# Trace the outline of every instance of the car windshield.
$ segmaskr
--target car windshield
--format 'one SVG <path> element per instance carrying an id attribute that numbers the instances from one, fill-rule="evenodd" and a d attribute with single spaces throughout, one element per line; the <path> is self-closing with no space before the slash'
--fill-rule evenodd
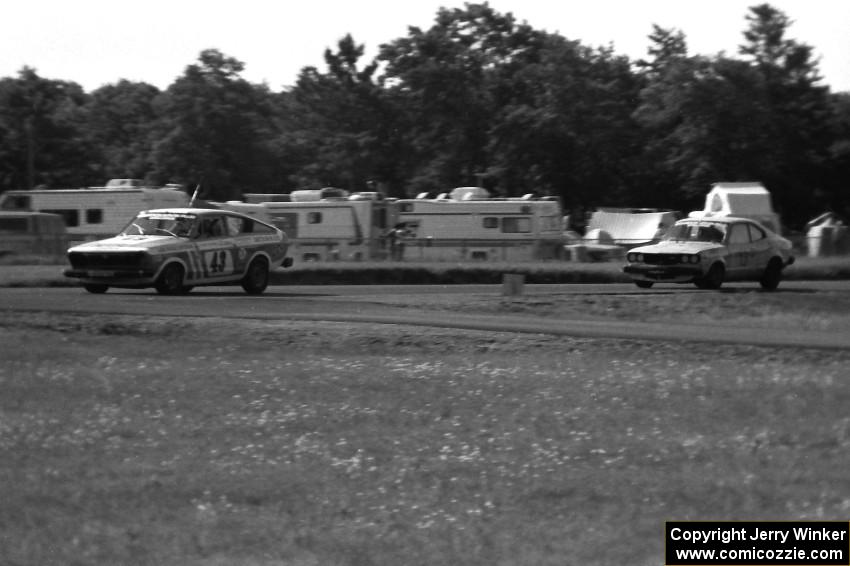
<path id="1" fill-rule="evenodd" d="M 669 241 L 687 241 L 710 242 L 722 242 L 725 235 L 725 225 L 718 223 L 696 223 L 691 222 L 673 225 L 665 235 L 663 239 Z"/>
<path id="2" fill-rule="evenodd" d="M 180 237 L 190 237 L 197 219 L 194 215 L 160 213 L 161 214 L 140 214 L 129 223 L 120 234 L 126 236 L 151 235 L 160 235 Z"/>

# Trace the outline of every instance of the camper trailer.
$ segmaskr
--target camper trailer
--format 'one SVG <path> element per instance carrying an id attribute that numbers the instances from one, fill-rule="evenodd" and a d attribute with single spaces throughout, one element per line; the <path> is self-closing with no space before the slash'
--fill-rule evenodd
<path id="1" fill-rule="evenodd" d="M 251 193 L 243 195 L 245 201 L 240 212 L 261 214 L 255 207 L 261 207 L 268 216 L 268 221 L 287 233 L 291 242 L 291 256 L 298 261 L 357 261 L 385 259 L 389 254 L 385 236 L 397 222 L 397 213 L 393 203 L 384 199 L 377 193 L 350 193 L 340 189 L 327 188 L 318 190 L 295 190 L 287 196 Z"/>
<path id="2" fill-rule="evenodd" d="M 426 198 L 402 199 L 396 202 L 403 231 L 404 260 L 464 261 L 469 260 L 496 261 L 524 261 L 560 258 L 562 253 L 562 211 L 558 200 L 546 197 L 537 200 L 530 195 L 518 198 L 491 198 L 485 189 L 478 187 L 460 187 L 435 199 Z"/>
<path id="3" fill-rule="evenodd" d="M 747 218 L 757 221 L 775 233 L 780 234 L 781 226 L 778 214 L 774 211 L 770 193 L 761 183 L 753 182 L 743 182 L 739 183 L 714 183 L 712 188 L 706 196 L 704 210 L 691 212 L 688 217 L 697 218 L 708 218 L 722 216 L 729 216 Z"/>
<path id="4" fill-rule="evenodd" d="M 53 214 L 34 212 L 0 212 L 0 257 L 7 254 L 29 254 L 55 256 L 60 256 L 64 254 L 68 247 L 69 240 L 66 229 L 61 217 Z"/>
<path id="5" fill-rule="evenodd" d="M 44 189 L 7 191 L 0 196 L 0 211 L 22 211 L 51 213 L 62 217 L 72 242 L 98 239 L 114 235 L 118 232 L 140 211 L 156 208 L 170 208 L 187 206 L 188 197 L 184 191 L 167 188 L 154 188 L 131 186 L 124 184 L 114 184 L 108 187 L 81 189 L 62 189 L 52 190 Z"/>

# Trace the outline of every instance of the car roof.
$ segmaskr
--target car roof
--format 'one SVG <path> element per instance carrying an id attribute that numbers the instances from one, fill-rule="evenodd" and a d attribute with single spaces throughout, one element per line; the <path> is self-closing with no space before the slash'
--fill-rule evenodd
<path id="1" fill-rule="evenodd" d="M 715 217 L 703 216 L 698 217 L 693 217 L 681 219 L 676 223 L 690 223 L 707 222 L 729 224 L 736 222 L 745 222 L 758 223 L 751 219 L 747 218 L 728 216 L 719 216 Z"/>
<path id="2" fill-rule="evenodd" d="M 241 217 L 246 216 L 238 212 L 226 210 L 216 209 L 190 208 L 165 208 L 161 209 L 144 210 L 143 213 L 156 213 L 179 214 L 189 214 L 201 216 L 215 214 L 233 214 Z"/>

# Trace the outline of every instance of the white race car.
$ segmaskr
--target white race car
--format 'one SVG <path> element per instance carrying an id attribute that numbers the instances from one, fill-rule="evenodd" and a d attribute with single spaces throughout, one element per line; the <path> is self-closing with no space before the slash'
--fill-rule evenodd
<path id="1" fill-rule="evenodd" d="M 758 281 L 764 289 L 776 289 L 782 277 L 783 269 L 794 262 L 791 243 L 754 220 L 734 217 L 685 218 L 672 226 L 659 243 L 635 248 L 626 253 L 627 263 L 622 270 L 633 279 L 637 287 L 650 288 L 656 282 L 692 283 L 702 289 L 718 289 L 726 281 Z"/>
<path id="2" fill-rule="evenodd" d="M 187 293 L 195 286 L 238 284 L 249 294 L 261 294 L 268 285 L 270 270 L 279 266 L 288 267 L 293 261 L 286 256 L 289 243 L 286 234 L 276 227 L 240 213 L 214 209 L 177 208 L 142 211 L 115 237 L 82 244 L 68 249 L 67 256 L 71 266 L 63 272 L 66 276 L 80 280 L 88 292 L 103 293 L 110 287 L 137 288 L 153 287 L 161 294 Z"/>

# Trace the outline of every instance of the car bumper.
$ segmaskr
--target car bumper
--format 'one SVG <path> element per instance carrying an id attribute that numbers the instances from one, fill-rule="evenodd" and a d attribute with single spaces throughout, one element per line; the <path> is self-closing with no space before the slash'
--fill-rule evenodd
<path id="1" fill-rule="evenodd" d="M 645 265 L 626 265 L 622 270 L 634 279 L 657 282 L 659 281 L 676 282 L 691 282 L 699 278 L 705 276 L 700 266 L 696 265 L 692 266 L 667 266 Z"/>
<path id="2" fill-rule="evenodd" d="M 66 277 L 78 279 L 84 283 L 89 283 L 132 286 L 145 285 L 153 283 L 156 273 L 147 269 L 132 270 L 65 269 L 63 273 Z"/>

